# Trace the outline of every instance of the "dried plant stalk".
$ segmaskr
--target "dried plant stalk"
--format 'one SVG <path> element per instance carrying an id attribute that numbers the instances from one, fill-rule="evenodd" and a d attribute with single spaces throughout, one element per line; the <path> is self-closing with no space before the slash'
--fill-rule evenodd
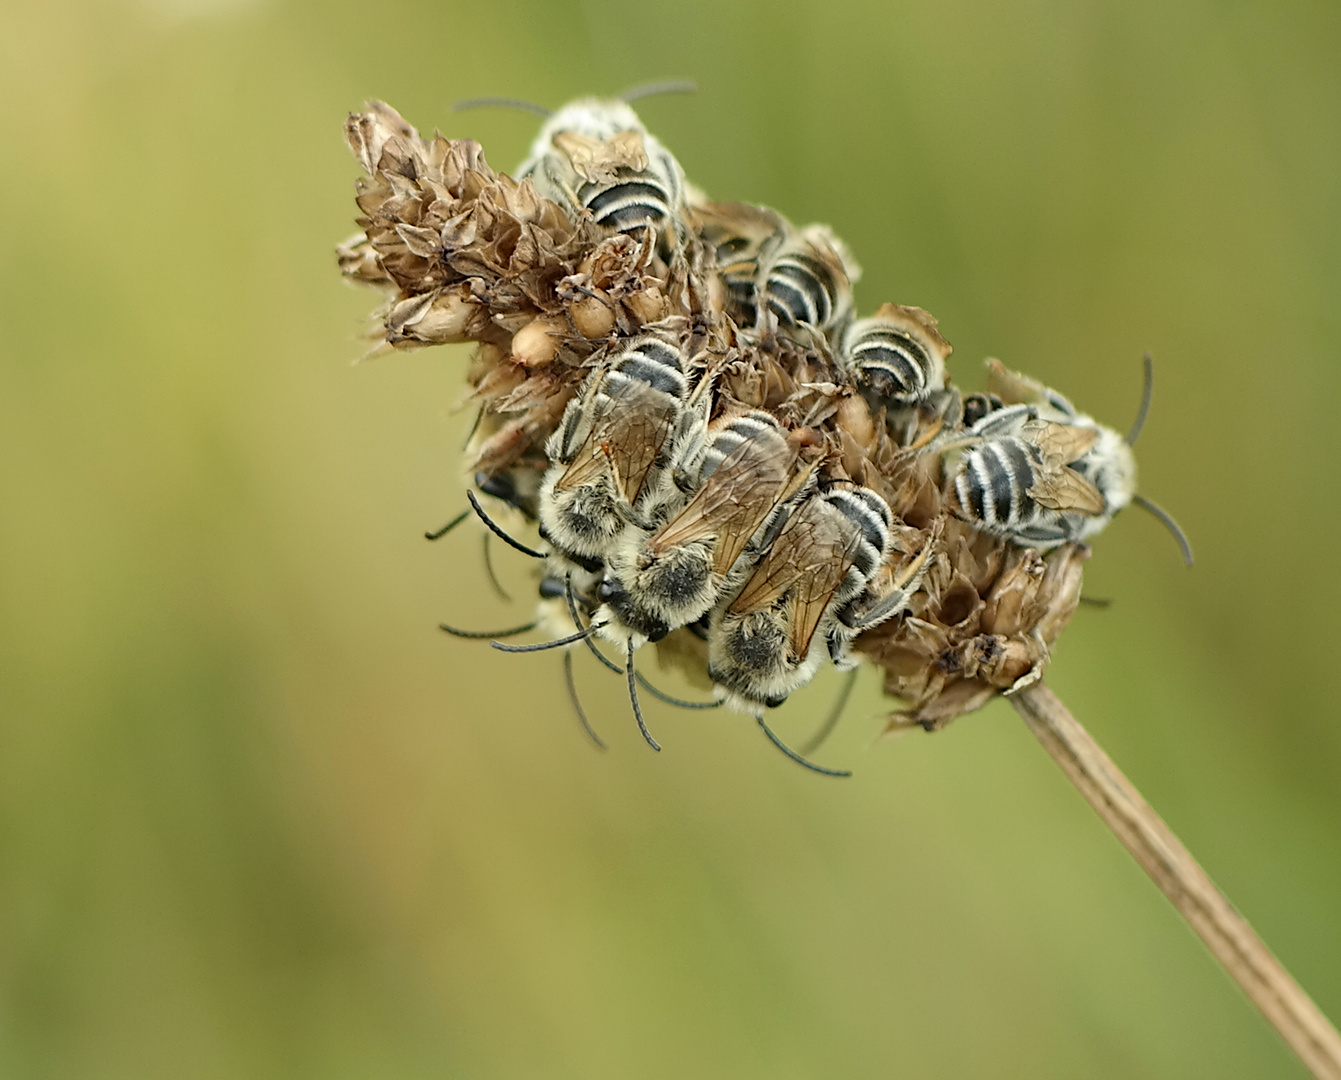
<path id="1" fill-rule="evenodd" d="M 1198 934 L 1221 964 L 1318 1080 L 1341 1080 L 1341 1036 L 1270 951 L 1163 821 L 1050 689 L 1040 683 L 1011 697 L 1018 713 L 1109 827 Z"/>

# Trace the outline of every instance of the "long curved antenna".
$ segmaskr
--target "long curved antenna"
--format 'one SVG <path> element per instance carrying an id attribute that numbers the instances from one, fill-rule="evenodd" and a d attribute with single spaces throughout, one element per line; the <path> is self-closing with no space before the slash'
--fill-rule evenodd
<path id="1" fill-rule="evenodd" d="M 425 538 L 431 541 L 435 541 L 441 538 L 458 526 L 463 521 L 469 516 L 471 511 L 467 509 L 456 516 L 438 530 L 432 531 L 426 531 L 424 534 Z"/>
<path id="2" fill-rule="evenodd" d="M 511 547 L 533 558 L 546 559 L 547 555 L 526 546 L 515 540 L 491 519 L 481 506 L 473 491 L 467 489 L 467 497 L 474 511 L 491 531 Z"/>
<path id="3" fill-rule="evenodd" d="M 525 653 L 543 651 L 568 645 L 577 642 L 605 624 L 594 624 L 583 631 L 558 639 L 542 643 L 527 645 L 510 645 L 497 641 L 492 641 L 491 646 L 497 650 L 513 653 Z"/>
<path id="4" fill-rule="evenodd" d="M 525 625 L 497 632 L 469 631 L 453 627 L 447 624 L 439 624 L 439 629 L 453 636 L 466 639 L 494 639 L 512 637 L 535 629 L 539 623 L 534 621 Z"/>
<path id="5" fill-rule="evenodd" d="M 1126 438 L 1128 445 L 1133 447 L 1141 432 L 1147 417 L 1153 393 L 1153 359 L 1150 353 L 1146 352 L 1143 359 L 1144 372 L 1142 397 L 1136 418 Z"/>
<path id="6" fill-rule="evenodd" d="M 852 775 L 850 770 L 833 770 L 812 763 L 785 745 L 772 731 L 761 716 L 756 716 L 756 721 L 772 743 L 788 757 L 797 763 L 810 770 L 823 775 L 840 778 L 846 778 Z"/>
<path id="7" fill-rule="evenodd" d="M 584 625 L 579 615 L 571 582 L 572 573 L 570 570 L 565 576 L 565 596 L 571 618 L 577 628 L 584 629 Z M 625 670 L 613 663 L 601 652 L 592 639 L 589 637 L 584 639 L 588 649 L 604 667 L 617 674 L 623 674 Z"/>
<path id="8" fill-rule="evenodd" d="M 618 100 L 628 104 L 646 97 L 664 94 L 681 93 L 693 93 L 697 91 L 697 84 L 688 80 L 668 80 L 642 84 L 634 87 L 620 95 Z"/>
<path id="9" fill-rule="evenodd" d="M 631 641 L 628 641 L 626 674 L 630 700 L 638 727 L 646 742 L 656 751 L 660 751 L 661 747 L 652 736 L 646 725 L 640 706 L 637 693 L 636 673 L 634 666 L 634 650 Z"/>
<path id="10" fill-rule="evenodd" d="M 483 537 L 483 560 L 487 576 L 496 593 L 505 601 L 510 602 L 512 598 L 502 586 L 496 574 L 491 555 L 490 536 L 487 532 Z"/>
<path id="11" fill-rule="evenodd" d="M 823 725 L 818 729 L 814 736 L 801 747 L 800 753 L 808 755 L 819 749 L 832 733 L 846 707 L 857 681 L 858 671 L 855 667 L 847 676 L 843 686 Z"/>
<path id="12" fill-rule="evenodd" d="M 511 108 L 527 112 L 547 118 L 553 115 L 552 111 L 542 106 L 525 100 L 506 97 L 496 97 L 487 96 L 460 100 L 451 105 L 452 111 L 463 111 L 479 108 Z"/>
<path id="13" fill-rule="evenodd" d="M 578 697 L 574 677 L 571 651 L 564 651 L 563 656 L 563 666 L 566 685 L 571 703 L 585 733 L 599 749 L 606 750 L 607 746 L 600 738 L 591 726 Z"/>
<path id="14" fill-rule="evenodd" d="M 1083 594 L 1078 598 L 1078 603 L 1102 610 L 1108 608 L 1113 604 L 1113 600 L 1109 598 L 1094 597 Z"/>
<path id="15" fill-rule="evenodd" d="M 692 702 L 676 698 L 658 689 L 652 684 L 640 673 L 635 673 L 636 679 L 641 686 L 659 700 L 672 706 L 684 709 L 697 710 L 715 709 L 721 707 L 722 703 L 717 701 L 705 702 Z"/>
<path id="16" fill-rule="evenodd" d="M 1190 567 L 1194 564 L 1193 552 L 1186 536 L 1173 518 L 1157 504 L 1138 494 L 1133 496 L 1132 501 L 1155 516 L 1173 535 L 1179 544 L 1184 558 L 1185 564 Z"/>

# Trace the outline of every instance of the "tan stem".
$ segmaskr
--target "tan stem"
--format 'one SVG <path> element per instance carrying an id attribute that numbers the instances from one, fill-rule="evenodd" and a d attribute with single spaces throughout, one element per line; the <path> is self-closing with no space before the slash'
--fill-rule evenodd
<path id="1" fill-rule="evenodd" d="M 1026 723 L 1110 828 L 1181 913 L 1228 972 L 1318 1080 L 1341 1080 L 1341 1036 L 1214 884 L 1172 832 L 1049 688 L 1039 683 L 1011 698 Z"/>

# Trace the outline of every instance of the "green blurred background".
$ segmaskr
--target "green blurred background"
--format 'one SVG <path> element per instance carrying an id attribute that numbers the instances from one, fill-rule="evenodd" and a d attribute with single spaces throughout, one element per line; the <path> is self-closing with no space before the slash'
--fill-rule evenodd
<path id="1" fill-rule="evenodd" d="M 1176 513 L 1198 549 L 1192 573 L 1153 518 L 1126 513 L 1096 543 L 1086 591 L 1116 603 L 1077 614 L 1049 678 L 1328 1013 L 1341 1018 L 1341 734 L 1336 707 L 1341 326 L 1341 11 L 1333 2 L 940 3 L 362 4 L 259 0 L 7 1 L 0 59 L 6 113 L 0 163 L 0 605 L 0 1073 L 7 1077 L 1295 1077 L 1303 1072 L 1001 702 L 941 733 L 873 743 L 884 705 L 869 671 L 823 761 L 856 767 L 851 782 L 817 779 L 783 760 L 744 719 L 647 707 L 666 752 L 647 752 L 616 680 L 579 657 L 581 693 L 612 750 L 594 752 L 566 706 L 555 656 L 510 657 L 438 634 L 438 620 L 484 628 L 525 621 L 529 600 L 504 605 L 482 581 L 478 528 L 430 546 L 419 535 L 461 508 L 462 348 L 432 350 L 351 367 L 374 296 L 339 281 L 331 246 L 352 231 L 354 163 L 340 136 L 345 112 L 379 95 L 423 129 L 479 138 L 500 169 L 521 159 L 537 122 L 521 112 L 450 113 L 454 99 L 501 93 L 549 104 L 669 76 L 697 79 L 697 95 L 647 100 L 641 114 L 709 193 L 832 223 L 866 266 L 858 301 L 919 303 L 940 317 L 960 384 L 977 387 L 985 354 L 1035 373 L 1121 429 L 1135 413 L 1143 349 L 1157 356 L 1155 408 L 1140 447 L 1144 490 Z M 778 715 L 783 734 L 802 741 L 833 700 L 830 673 Z M 530 595 L 524 567 L 498 553 L 513 593 Z"/>

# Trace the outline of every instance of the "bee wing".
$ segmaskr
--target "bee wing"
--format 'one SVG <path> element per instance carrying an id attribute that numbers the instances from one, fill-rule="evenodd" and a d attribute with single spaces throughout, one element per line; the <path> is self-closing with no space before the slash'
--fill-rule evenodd
<path id="1" fill-rule="evenodd" d="M 696 229 L 708 243 L 718 248 L 729 244 L 733 252 L 747 259 L 754 259 L 764 247 L 781 242 L 788 229 L 787 223 L 779 214 L 766 208 L 740 203 L 709 203 L 695 207 L 691 211 Z"/>
<path id="2" fill-rule="evenodd" d="M 676 413 L 673 398 L 635 379 L 611 387 L 607 382 L 595 406 L 590 432 L 571 464 L 555 485 L 559 490 L 596 482 L 608 470 L 620 495 L 629 506 L 635 503 L 668 438 Z"/>
<path id="3" fill-rule="evenodd" d="M 568 160 L 577 175 L 587 182 L 598 183 L 613 180 L 620 166 L 639 171 L 647 169 L 649 163 L 640 133 L 633 131 L 620 132 L 608 140 L 602 140 L 570 131 L 556 133 L 552 143 Z"/>
<path id="4" fill-rule="evenodd" d="M 819 500 L 812 499 L 790 519 L 731 606 L 730 612 L 741 614 L 769 607 L 785 597 L 791 600 L 788 624 L 788 642 L 793 656 L 804 657 L 825 610 L 845 578 L 854 556 L 857 537 L 843 537 L 825 516 L 825 510 Z"/>
<path id="5" fill-rule="evenodd" d="M 717 539 L 713 554 L 713 572 L 724 577 L 740 557 L 748 543 L 774 509 L 786 486 L 792 460 L 766 455 L 752 440 L 744 443 L 726 457 L 680 514 L 667 523 L 648 543 L 652 550 L 665 549 L 698 540 Z"/>
<path id="6" fill-rule="evenodd" d="M 985 362 L 988 369 L 988 390 L 1007 404 L 1025 403 L 1051 407 L 1065 416 L 1076 416 L 1076 409 L 1067 399 L 1042 383 L 1022 373 L 1012 371 L 995 358 L 990 358 Z"/>
<path id="7" fill-rule="evenodd" d="M 1089 515 L 1099 515 L 1105 511 L 1107 504 L 1102 494 L 1092 483 L 1070 468 L 1062 467 L 1038 477 L 1035 482 L 1028 490 L 1028 495 L 1045 508 L 1062 512 L 1074 512 Z"/>
<path id="8" fill-rule="evenodd" d="M 1025 423 L 1021 435 L 1039 449 L 1045 462 L 1051 465 L 1066 465 L 1078 460 L 1094 446 L 1100 437 L 1100 432 L 1094 428 L 1055 423 L 1044 420 L 1032 420 Z"/>

